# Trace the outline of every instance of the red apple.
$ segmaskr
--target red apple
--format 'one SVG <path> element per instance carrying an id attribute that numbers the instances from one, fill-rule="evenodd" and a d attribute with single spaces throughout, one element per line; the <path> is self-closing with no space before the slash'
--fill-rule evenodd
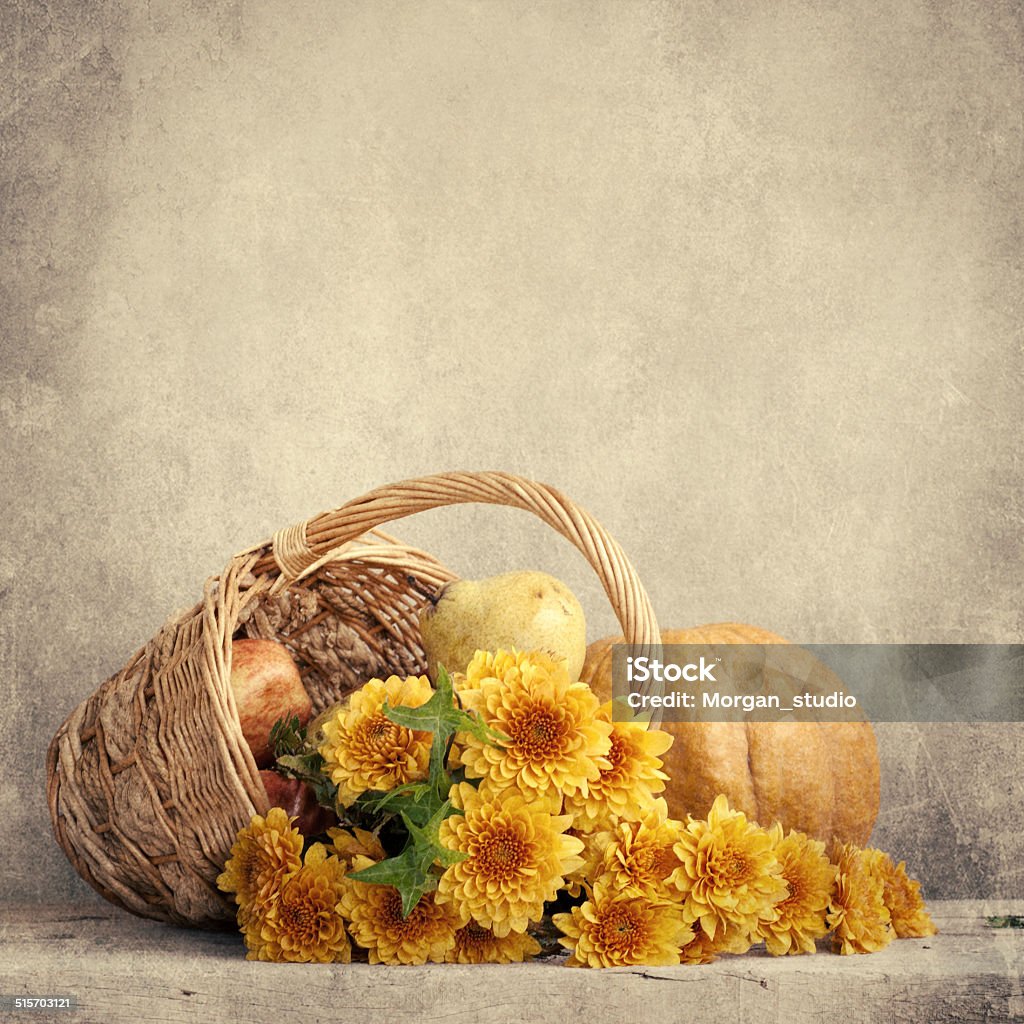
<path id="1" fill-rule="evenodd" d="M 304 726 L 312 714 L 311 701 L 303 686 L 299 672 L 287 650 L 277 642 L 261 639 L 241 639 L 233 642 L 230 682 L 243 735 L 259 768 L 273 764 L 274 756 L 269 740 L 271 728 L 277 720 L 297 716 Z"/>
<path id="2" fill-rule="evenodd" d="M 296 817 L 295 826 L 304 836 L 314 836 L 324 833 L 327 828 L 337 824 L 337 816 L 317 803 L 312 790 L 306 783 L 296 779 L 286 778 L 271 770 L 261 770 L 259 774 L 267 794 L 271 806 L 282 807 L 290 817 Z"/>

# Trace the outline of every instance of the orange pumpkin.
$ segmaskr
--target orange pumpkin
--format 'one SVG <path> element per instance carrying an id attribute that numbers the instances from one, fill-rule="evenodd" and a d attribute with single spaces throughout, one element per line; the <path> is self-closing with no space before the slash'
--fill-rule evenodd
<path id="1" fill-rule="evenodd" d="M 673 818 L 705 817 L 716 795 L 724 792 L 732 805 L 767 827 L 779 820 L 786 829 L 798 829 L 828 842 L 834 839 L 866 845 L 879 810 L 880 774 L 875 735 L 869 722 L 832 723 L 780 722 L 661 723 L 676 739 L 664 757 L 668 780 L 665 795 Z M 730 622 L 662 632 L 664 644 L 746 644 L 787 643 L 783 638 L 759 628 Z M 602 639 L 588 646 L 582 677 L 604 702 L 612 696 L 612 644 L 624 642 L 621 636 Z"/>

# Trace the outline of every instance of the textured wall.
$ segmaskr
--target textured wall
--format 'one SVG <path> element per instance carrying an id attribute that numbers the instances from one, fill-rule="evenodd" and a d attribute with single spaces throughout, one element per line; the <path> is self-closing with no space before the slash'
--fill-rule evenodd
<path id="1" fill-rule="evenodd" d="M 807 641 L 1019 641 L 1024 638 L 1021 295 L 1022 23 L 1018 4 L 1007 2 L 661 3 L 130 3 L 15 0 L 0 6 L 0 480 L 5 510 L 0 558 L 0 810 L 6 831 L 0 894 L 10 898 L 86 894 L 50 838 L 43 794 L 45 746 L 59 721 L 239 549 L 382 482 L 444 468 L 503 468 L 555 483 L 600 517 L 633 557 L 665 626 L 737 618 Z M 1020 893 L 1024 726 L 888 726 L 880 730 L 885 792 L 876 841 L 911 862 L 934 897 Z M 590 609 L 594 638 L 615 626 L 598 588 L 573 550 L 518 513 L 463 508 L 417 517 L 400 530 L 468 575 L 533 565 L 565 577 Z"/>

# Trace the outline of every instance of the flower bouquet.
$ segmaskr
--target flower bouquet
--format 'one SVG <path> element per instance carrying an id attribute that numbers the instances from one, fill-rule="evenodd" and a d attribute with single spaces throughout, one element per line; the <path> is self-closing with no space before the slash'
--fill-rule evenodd
<path id="1" fill-rule="evenodd" d="M 464 671 L 451 676 L 441 667 L 434 687 L 425 676 L 373 679 L 302 729 L 297 720 L 277 723 L 272 734 L 277 771 L 309 788 L 319 803 L 337 816 L 338 823 L 319 835 L 303 836 L 285 810 L 276 807 L 241 829 L 218 883 L 237 903 L 237 919 L 251 960 L 420 964 L 428 962 L 507 963 L 568 951 L 567 965 L 595 967 L 708 963 L 721 954 L 742 954 L 761 942 L 770 955 L 813 953 L 831 932 L 832 949 L 845 954 L 879 951 L 894 938 L 935 934 L 917 884 L 881 850 L 824 842 L 777 826 L 762 828 L 719 796 L 705 818 L 672 819 L 660 794 L 667 778 L 661 759 L 673 737 L 640 721 L 618 722 L 585 683 L 570 679 L 565 662 L 540 652 L 478 651 Z"/>

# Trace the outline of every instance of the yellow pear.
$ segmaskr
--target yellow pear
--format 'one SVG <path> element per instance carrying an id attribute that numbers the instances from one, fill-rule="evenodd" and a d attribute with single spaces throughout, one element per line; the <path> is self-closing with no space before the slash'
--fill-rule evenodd
<path id="1" fill-rule="evenodd" d="M 541 650 L 566 661 L 571 680 L 578 681 L 586 653 L 586 633 L 584 612 L 577 598 L 564 583 L 545 573 L 533 571 L 517 571 L 478 580 L 457 580 L 443 586 L 436 601 L 421 612 L 419 621 L 430 678 L 435 679 L 438 663 L 452 673 L 464 671 L 477 650 L 516 649 L 520 651 Z"/>

